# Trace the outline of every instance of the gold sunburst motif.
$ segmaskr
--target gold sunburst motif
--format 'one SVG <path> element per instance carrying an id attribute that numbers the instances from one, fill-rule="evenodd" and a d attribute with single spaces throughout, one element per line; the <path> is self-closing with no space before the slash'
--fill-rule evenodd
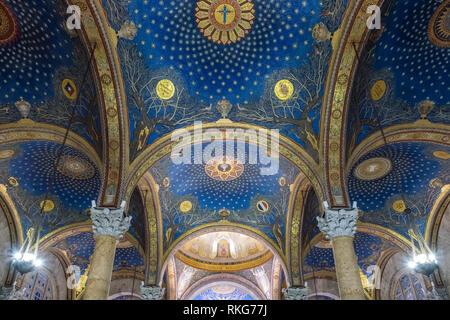
<path id="1" fill-rule="evenodd" d="M 40 203 L 40 208 L 43 208 L 44 212 L 48 212 L 53 210 L 55 206 L 53 201 L 49 200 L 45 200 Z"/>
<path id="2" fill-rule="evenodd" d="M 184 213 L 186 213 L 190 211 L 191 211 L 192 207 L 192 202 L 188 201 L 183 201 L 180 205 L 180 211 Z"/>
<path id="3" fill-rule="evenodd" d="M 385 158 L 377 157 L 379 158 L 372 158 L 364 161 L 355 168 L 354 173 L 357 179 L 364 180 L 374 180 L 382 178 L 390 172 L 392 168 L 392 164 L 389 159 Z"/>
<path id="4" fill-rule="evenodd" d="M 252 26 L 255 16 L 254 3 L 250 0 L 202 0 L 197 2 L 195 17 L 198 27 L 203 35 L 213 42 L 224 45 L 238 42 L 243 39 L 250 30 Z"/>
<path id="5" fill-rule="evenodd" d="M 406 205 L 403 200 L 398 200 L 394 202 L 392 207 L 393 207 L 394 210 L 398 212 L 404 212 L 406 208 Z"/>
<path id="6" fill-rule="evenodd" d="M 244 171 L 244 165 L 238 163 L 237 159 L 235 159 L 224 156 L 223 158 L 212 159 L 208 161 L 205 167 L 205 171 L 207 175 L 216 180 L 221 181 L 231 181 L 236 179 L 241 176 Z"/>
<path id="7" fill-rule="evenodd" d="M 283 100 L 287 100 L 291 98 L 294 92 L 294 87 L 291 81 L 287 80 L 288 79 L 284 79 L 277 82 L 274 88 L 274 91 L 278 99 Z"/>
<path id="8" fill-rule="evenodd" d="M 429 23 L 428 30 L 428 36 L 430 41 L 435 45 L 441 47 L 450 47 L 450 25 L 449 21 L 450 19 L 450 0 L 445 0 L 437 9 L 433 15 Z"/>

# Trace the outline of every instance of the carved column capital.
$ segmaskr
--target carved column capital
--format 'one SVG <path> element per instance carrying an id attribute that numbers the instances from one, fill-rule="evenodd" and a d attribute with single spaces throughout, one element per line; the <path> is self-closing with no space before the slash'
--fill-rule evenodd
<path id="1" fill-rule="evenodd" d="M 356 224 L 358 217 L 358 211 L 357 206 L 355 201 L 353 204 L 353 209 L 348 210 L 344 209 L 336 210 L 329 209 L 327 201 L 324 202 L 325 213 L 325 217 L 317 217 L 318 225 L 319 229 L 327 236 L 331 239 L 341 236 L 354 236 L 356 229 Z"/>
<path id="2" fill-rule="evenodd" d="M 11 287 L 2 287 L 0 291 L 0 300 L 24 300 L 23 293 L 25 290 L 25 288 L 21 290 L 16 290 L 15 285 Z"/>
<path id="3" fill-rule="evenodd" d="M 123 216 L 126 204 L 126 201 L 122 202 L 121 207 L 116 209 L 112 208 L 97 208 L 95 201 L 92 201 L 91 214 L 91 219 L 93 223 L 93 231 L 95 235 L 107 235 L 112 236 L 118 239 L 122 238 L 129 228 L 131 223 L 131 217 L 125 217 Z"/>
<path id="4" fill-rule="evenodd" d="M 143 281 L 141 284 L 141 295 L 143 300 L 163 300 L 163 297 L 165 293 L 165 288 L 161 288 L 160 286 L 145 286 Z"/>
<path id="5" fill-rule="evenodd" d="M 290 287 L 288 288 L 284 288 L 282 291 L 285 297 L 285 300 L 307 300 L 308 294 L 308 287 Z"/>

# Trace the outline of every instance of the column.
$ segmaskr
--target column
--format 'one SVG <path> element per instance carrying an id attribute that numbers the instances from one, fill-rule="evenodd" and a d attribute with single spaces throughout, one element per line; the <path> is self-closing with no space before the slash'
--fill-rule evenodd
<path id="1" fill-rule="evenodd" d="M 110 284 L 113 268 L 116 246 L 118 240 L 124 236 L 130 226 L 131 217 L 124 217 L 124 211 L 126 203 L 124 201 L 119 209 L 104 208 L 97 208 L 93 200 L 91 211 L 91 219 L 93 223 L 93 230 L 96 241 L 95 249 L 90 261 L 90 269 L 83 298 L 85 300 L 106 300 L 109 293 Z"/>
<path id="2" fill-rule="evenodd" d="M 165 292 L 165 288 L 161 288 L 160 286 L 145 286 L 144 282 L 142 282 L 141 285 L 141 292 L 142 300 L 163 300 L 163 297 Z"/>
<path id="3" fill-rule="evenodd" d="M 331 239 L 332 243 L 337 278 L 341 300 L 365 300 L 365 295 L 363 289 L 356 255 L 354 250 L 353 241 L 356 230 L 356 224 L 358 217 L 358 210 L 355 201 L 353 205 L 353 209 L 347 210 L 346 209 L 336 210 L 329 209 L 327 201 L 324 202 L 325 213 L 325 217 L 317 217 L 319 230 Z"/>
<path id="4" fill-rule="evenodd" d="M 308 287 L 290 287 L 282 290 L 283 293 L 285 297 L 285 300 L 307 300 L 308 296 Z"/>

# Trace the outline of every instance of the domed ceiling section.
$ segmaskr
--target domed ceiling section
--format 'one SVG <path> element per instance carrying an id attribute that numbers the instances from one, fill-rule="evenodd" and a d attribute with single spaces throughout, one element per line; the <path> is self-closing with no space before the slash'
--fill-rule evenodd
<path id="1" fill-rule="evenodd" d="M 81 88 L 83 75 L 88 66 L 89 57 L 76 34 L 69 35 L 64 28 L 65 22 L 63 18 L 67 10 L 67 6 L 64 1 L 40 0 L 0 0 L 0 74 L 0 124 L 14 122 L 26 117 L 37 122 L 54 124 L 63 127 L 67 127 L 77 93 L 81 94 L 74 121 L 71 129 L 89 141 L 101 155 L 101 134 L 99 113 L 97 107 L 97 96 L 92 78 L 88 76 L 86 84 Z M 22 105 L 28 106 L 28 110 L 17 105 L 17 101 L 25 101 Z"/>
<path id="2" fill-rule="evenodd" d="M 240 232 L 215 232 L 202 235 L 187 242 L 175 255 L 178 259 L 191 266 L 202 269 L 216 271 L 227 271 L 247 269 L 263 264 L 272 258 L 273 256 L 268 247 L 259 241 L 241 233 Z"/>
<path id="3" fill-rule="evenodd" d="M 411 123 L 421 119 L 426 119 L 434 123 L 441 123 L 450 124 L 449 79 L 450 34 L 449 17 L 450 0 L 441 1 L 427 0 L 421 1 L 407 0 L 405 1 L 389 1 L 383 8 L 384 15 L 382 19 L 383 25 L 381 30 L 375 30 L 371 32 L 366 49 L 360 54 L 359 67 L 354 83 L 350 105 L 349 124 L 348 152 L 352 151 L 359 142 L 373 132 L 379 130 L 378 118 L 384 128 L 396 124 Z"/>
<path id="4" fill-rule="evenodd" d="M 199 225 L 224 220 L 244 224 L 262 232 L 283 250 L 285 246 L 286 218 L 290 192 L 290 186 L 301 171 L 284 157 L 280 156 L 277 170 L 271 175 L 263 175 L 261 170 L 269 165 L 263 165 L 258 161 L 254 164 L 250 164 L 248 160 L 239 165 L 235 165 L 233 161 L 218 161 L 214 167 L 208 164 L 195 164 L 193 151 L 190 164 L 175 164 L 170 155 L 165 156 L 149 170 L 159 187 L 159 191 L 164 239 L 164 250 L 168 249 L 175 239 L 187 231 Z M 203 150 L 210 146 L 203 143 Z M 247 144 L 245 150 L 250 150 Z"/>
<path id="5" fill-rule="evenodd" d="M 122 67 L 130 116 L 131 160 L 158 137 L 176 128 L 190 124 L 197 120 L 209 122 L 218 120 L 223 115 L 234 121 L 242 121 L 279 129 L 302 145 L 316 158 L 321 104 L 321 97 L 332 47 L 327 35 L 319 41 L 313 39 L 312 32 L 317 23 L 324 22 L 331 32 L 337 29 L 346 6 L 346 1 L 316 1 L 266 0 L 138 1 L 111 0 L 102 2 L 111 25 L 119 34 L 118 52 Z M 226 112 L 221 113 L 215 109 L 220 104 L 225 107 Z"/>
<path id="6" fill-rule="evenodd" d="M 42 233 L 45 234 L 65 225 L 88 220 L 89 216 L 86 211 L 91 205 L 91 201 L 97 199 L 101 184 L 100 174 L 97 163 L 79 151 L 67 146 L 63 150 L 58 167 L 54 170 L 58 153 L 62 145 L 46 141 L 29 141 L 31 142 L 14 143 L 0 145 L 0 183 L 6 186 L 6 191 L 13 201 L 20 215 L 24 233 L 31 227 L 37 227 L 43 221 Z M 41 208 L 48 190 L 49 196 L 43 210 L 43 218 L 41 214 Z"/>
<path id="7" fill-rule="evenodd" d="M 428 216 L 435 201 L 441 192 L 442 186 L 450 184 L 450 147 L 438 144 L 414 142 L 404 142 L 393 144 L 376 149 L 365 155 L 353 165 L 348 180 L 350 198 L 358 202 L 358 208 L 364 212 L 360 218 L 361 221 L 375 223 L 392 229 L 407 237 L 409 226 L 414 225 L 423 234 Z M 411 208 L 411 213 L 407 214 L 404 209 Z"/>

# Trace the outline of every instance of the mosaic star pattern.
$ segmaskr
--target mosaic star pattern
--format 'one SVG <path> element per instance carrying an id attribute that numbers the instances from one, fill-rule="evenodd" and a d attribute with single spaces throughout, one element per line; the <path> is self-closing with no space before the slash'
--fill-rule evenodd
<path id="1" fill-rule="evenodd" d="M 429 0 L 423 1 L 407 0 L 398 1 L 386 22 L 386 30 L 381 37 L 374 53 L 376 58 L 375 69 L 387 68 L 395 74 L 396 94 L 399 98 L 406 100 L 413 106 L 424 100 L 432 100 L 438 105 L 444 105 L 449 103 L 448 98 L 450 91 L 448 84 L 450 78 L 449 67 L 449 48 L 438 47 L 429 40 L 428 33 L 428 24 L 439 5 L 439 1 Z"/>
<path id="2" fill-rule="evenodd" d="M 34 195 L 44 195 L 47 191 L 47 187 L 50 182 L 56 158 L 60 145 L 52 142 L 35 141 L 21 144 L 23 155 L 9 163 L 9 174 L 17 179 L 21 188 Z M 50 190 L 53 195 L 58 195 L 63 204 L 70 208 L 82 210 L 87 208 L 91 205 L 91 201 L 97 199 L 100 188 L 100 176 L 98 170 L 92 162 L 85 156 L 71 147 L 65 147 L 63 154 L 72 156 L 73 159 L 80 158 L 88 163 L 95 169 L 95 173 L 91 178 L 83 180 L 71 178 L 57 171 L 53 184 Z"/>
<path id="3" fill-rule="evenodd" d="M 53 96 L 52 74 L 59 67 L 71 65 L 73 57 L 73 48 L 71 40 L 62 27 L 62 17 L 58 14 L 57 9 L 52 0 L 2 0 L 11 8 L 19 23 L 20 33 L 12 44 L 4 46 L 0 45 L 0 101 L 6 103 L 14 103 L 22 97 L 30 103 L 40 103 L 44 100 Z"/>
<path id="4" fill-rule="evenodd" d="M 196 1 L 187 0 L 175 1 L 150 1 L 146 0 L 142 2 L 132 1 L 128 9 L 132 20 L 139 30 L 135 42 L 143 56 L 147 58 L 149 67 L 157 69 L 168 67 L 184 75 L 191 95 L 207 102 L 216 102 L 224 97 L 233 103 L 244 103 L 261 95 L 264 88 L 264 78 L 278 69 L 299 66 L 303 60 L 307 52 L 311 51 L 313 42 L 311 34 L 312 28 L 319 21 L 320 7 L 316 1 L 254 0 L 255 19 L 250 32 L 238 43 L 226 46 L 215 44 L 203 36 L 197 26 L 195 14 Z"/>
<path id="5" fill-rule="evenodd" d="M 422 143 L 397 143 L 387 148 L 383 147 L 373 151 L 361 158 L 354 166 L 351 170 L 348 182 L 350 198 L 358 203 L 358 207 L 364 211 L 378 210 L 383 208 L 386 200 L 390 197 L 399 193 L 399 182 L 403 192 L 407 194 L 415 194 L 425 190 L 428 185 L 430 180 L 439 174 L 441 166 L 436 158 L 432 158 L 425 153 L 426 144 Z M 356 166 L 363 161 L 374 157 L 382 157 L 390 159 L 392 163 L 392 170 L 385 176 L 379 179 L 368 181 L 359 180 L 354 176 L 353 172 Z M 439 149 L 439 146 L 434 148 Z"/>

